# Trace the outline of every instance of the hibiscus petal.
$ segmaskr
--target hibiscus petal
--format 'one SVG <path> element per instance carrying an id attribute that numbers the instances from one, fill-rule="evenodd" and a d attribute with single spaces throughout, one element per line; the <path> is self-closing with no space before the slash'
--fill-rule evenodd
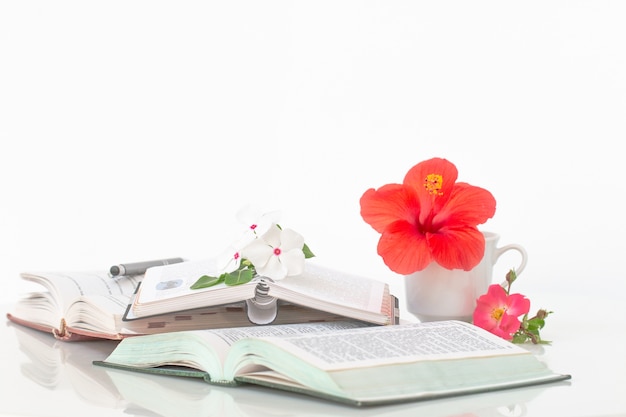
<path id="1" fill-rule="evenodd" d="M 428 244 L 431 250 L 433 259 L 442 266 L 449 269 L 461 269 L 468 271 L 475 267 L 483 259 L 485 247 L 484 235 L 475 228 L 467 227 L 462 229 L 441 229 L 436 233 L 428 234 Z"/>
<path id="2" fill-rule="evenodd" d="M 455 165 L 446 159 L 438 158 L 433 158 L 417 164 L 410 169 L 405 176 L 403 184 L 412 189 L 416 192 L 422 207 L 419 220 L 421 224 L 425 223 L 430 214 L 434 210 L 439 210 L 435 207 L 443 206 L 450 196 L 458 176 L 458 171 Z M 427 186 L 429 180 L 434 181 L 439 180 L 438 187 L 440 188 Z"/>
<path id="3" fill-rule="evenodd" d="M 496 200 L 490 192 L 482 188 L 473 186 L 465 183 L 457 183 L 453 189 L 449 199 L 441 207 L 437 207 L 437 211 L 432 221 L 433 227 L 436 228 L 444 226 L 451 228 L 470 226 L 474 226 L 484 223 L 495 214 L 496 206 Z"/>
<path id="4" fill-rule="evenodd" d="M 412 167 L 405 176 L 403 183 L 414 187 L 425 195 L 432 195 L 424 186 L 425 179 L 431 174 L 440 175 L 442 178 L 440 193 L 446 195 L 452 188 L 458 177 L 458 171 L 455 165 L 446 159 L 440 158 L 434 158 L 420 162 Z"/>
<path id="5" fill-rule="evenodd" d="M 397 273 L 406 275 L 424 269 L 432 260 L 426 239 L 423 235 L 419 234 L 414 226 L 404 221 L 397 221 L 389 226 L 384 232 L 381 237 L 378 244 L 378 253 L 383 259 L 386 265 L 393 271 Z"/>
<path id="6" fill-rule="evenodd" d="M 413 223 L 417 220 L 417 216 L 419 212 L 419 204 L 416 195 L 410 190 L 399 184 L 388 184 L 379 188 L 378 190 L 372 189 L 367 190 L 362 196 L 360 200 L 362 218 L 379 233 L 383 233 L 390 224 L 399 220 L 403 220 Z"/>

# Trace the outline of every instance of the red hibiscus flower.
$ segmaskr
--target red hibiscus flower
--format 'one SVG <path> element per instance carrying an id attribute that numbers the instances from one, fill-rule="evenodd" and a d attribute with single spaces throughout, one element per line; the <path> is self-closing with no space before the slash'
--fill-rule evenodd
<path id="1" fill-rule="evenodd" d="M 381 234 L 377 250 L 387 266 L 395 272 L 406 275 L 423 269 L 433 261 L 448 269 L 470 270 L 479 263 L 484 254 L 485 241 L 481 232 L 477 229 L 477 225 L 485 222 L 495 214 L 496 202 L 490 191 L 461 182 L 457 182 L 458 172 L 454 164 L 442 158 L 434 158 L 419 163 L 408 171 L 402 184 L 388 184 L 376 189 L 368 189 L 360 199 L 361 215 L 365 221 Z"/>
<path id="2" fill-rule="evenodd" d="M 478 298 L 476 307 L 473 316 L 473 323 L 477 326 L 487 330 L 492 333 L 507 340 L 512 340 L 515 333 L 519 330 L 521 323 L 518 317 L 528 313 L 530 308 L 530 302 L 527 298 L 520 294 L 513 294 L 509 295 L 501 285 L 493 284 L 488 288 L 488 292 Z"/>

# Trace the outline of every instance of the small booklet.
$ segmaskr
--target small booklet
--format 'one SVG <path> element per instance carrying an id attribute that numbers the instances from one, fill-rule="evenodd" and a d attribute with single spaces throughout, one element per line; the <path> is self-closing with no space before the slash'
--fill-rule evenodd
<path id="1" fill-rule="evenodd" d="M 53 334 L 55 338 L 66 341 L 76 341 L 98 339 L 120 340 L 130 336 L 197 329 L 248 326 L 252 324 L 248 317 L 246 302 L 226 303 L 182 311 L 168 312 L 130 321 L 123 321 L 124 314 L 143 276 L 129 276 L 113 278 L 105 271 L 79 272 L 46 272 L 21 274 L 22 278 L 40 285 L 43 290 L 30 292 L 21 298 L 7 314 L 7 318 L 15 323 L 38 330 Z M 345 318 L 334 313 L 285 302 L 281 302 L 276 304 L 277 312 L 273 322 L 277 324 L 307 322 L 344 320 Z M 388 303 L 394 302 L 395 297 L 389 296 Z"/>
<path id="2" fill-rule="evenodd" d="M 93 362 L 101 366 L 132 371 L 198 378 L 212 384 L 231 386 L 243 384 L 255 384 L 359 406 L 421 400 L 533 385 L 569 379 L 570 375 L 555 373 L 529 351 L 468 323 L 455 321 L 379 326 L 352 321 L 342 322 L 260 326 L 183 332 L 143 336 L 123 340 L 105 360 Z"/>
<path id="3" fill-rule="evenodd" d="M 395 324 L 399 322 L 399 311 L 397 298 L 391 294 L 387 283 L 374 279 L 347 273 L 316 265 L 313 261 L 308 261 L 302 274 L 274 281 L 264 277 L 259 277 L 245 284 L 232 286 L 221 283 L 211 287 L 200 289 L 191 289 L 192 285 L 203 275 L 216 276 L 220 274 L 215 266 L 215 260 L 210 259 L 149 268 L 129 305 L 124 317 L 126 321 L 196 308 L 203 308 L 237 302 L 245 302 L 248 319 L 254 324 L 266 324 L 273 323 L 280 309 L 280 303 L 284 302 L 344 317 L 381 325 Z"/>

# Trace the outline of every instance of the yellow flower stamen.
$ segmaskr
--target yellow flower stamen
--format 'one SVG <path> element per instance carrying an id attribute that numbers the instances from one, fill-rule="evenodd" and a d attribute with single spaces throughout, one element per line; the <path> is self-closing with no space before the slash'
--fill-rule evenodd
<path id="1" fill-rule="evenodd" d="M 505 308 L 499 307 L 501 308 L 497 308 L 491 311 L 491 317 L 496 320 L 499 321 L 500 321 L 506 310 Z"/>
<path id="2" fill-rule="evenodd" d="M 428 193 L 432 195 L 436 195 L 440 196 L 444 194 L 441 191 L 443 183 L 443 176 L 439 174 L 428 174 L 424 181 L 424 186 Z"/>

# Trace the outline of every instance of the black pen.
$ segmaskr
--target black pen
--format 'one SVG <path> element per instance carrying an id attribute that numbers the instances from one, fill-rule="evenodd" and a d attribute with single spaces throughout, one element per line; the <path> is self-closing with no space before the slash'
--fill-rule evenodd
<path id="1" fill-rule="evenodd" d="M 112 277 L 137 275 L 144 274 L 148 268 L 156 266 L 160 266 L 184 262 L 184 258 L 169 258 L 167 259 L 162 259 L 156 260 L 122 264 L 111 266 L 110 270 L 110 274 Z"/>

